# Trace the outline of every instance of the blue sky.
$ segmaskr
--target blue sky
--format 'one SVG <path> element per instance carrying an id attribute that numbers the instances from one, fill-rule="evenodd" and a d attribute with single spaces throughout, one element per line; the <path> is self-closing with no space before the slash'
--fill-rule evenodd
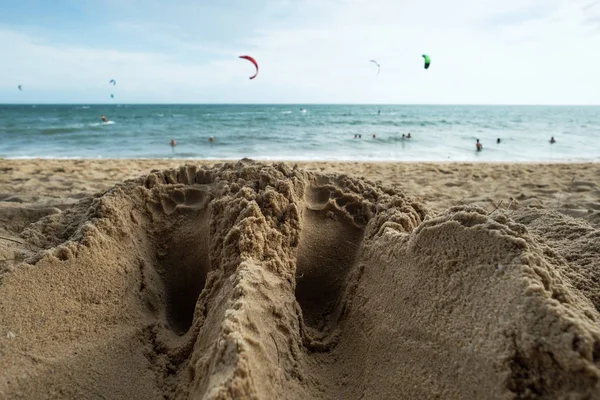
<path id="1" fill-rule="evenodd" d="M 430 0 L 426 2 L 399 0 L 223 0 L 211 3 L 187 0 L 162 1 L 156 0 L 0 0 L 0 103 L 108 103 L 113 92 L 117 103 L 349 103 L 600 104 L 600 0 Z M 256 80 L 247 79 L 254 71 L 250 63 L 237 57 L 248 53 L 257 59 L 261 68 Z M 431 54 L 432 66 L 426 72 L 422 66 L 421 53 Z M 370 58 L 380 61 L 382 71 L 378 77 Z M 116 78 L 117 86 L 113 88 L 107 82 Z"/>

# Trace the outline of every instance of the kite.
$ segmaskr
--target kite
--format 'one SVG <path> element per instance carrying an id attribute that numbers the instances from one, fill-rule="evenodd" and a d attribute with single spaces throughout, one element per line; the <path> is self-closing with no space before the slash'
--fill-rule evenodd
<path id="1" fill-rule="evenodd" d="M 113 79 L 112 79 L 108 82 L 111 83 L 113 84 L 114 87 L 116 85 L 116 81 Z"/>
<path id="2" fill-rule="evenodd" d="M 112 97 L 110 98 L 114 98 L 114 94 L 109 95 Z"/>
<path id="3" fill-rule="evenodd" d="M 256 71 L 254 75 L 249 78 L 249 79 L 253 79 L 257 76 L 259 69 L 258 65 L 256 61 L 253 57 L 246 55 L 241 55 L 243 56 L 239 56 L 239 58 L 245 59 L 253 63 L 256 69 Z"/>
<path id="4" fill-rule="evenodd" d="M 427 69 L 429 68 L 431 61 L 430 56 L 423 54 L 422 56 L 424 59 L 424 68 Z"/>
<path id="5" fill-rule="evenodd" d="M 375 60 L 370 60 L 370 62 L 374 63 L 377 67 L 378 68 L 377 73 L 377 75 L 379 75 L 380 69 L 380 64 Z"/>
<path id="6" fill-rule="evenodd" d="M 18 85 L 18 90 L 21 91 L 22 91 L 22 85 Z"/>

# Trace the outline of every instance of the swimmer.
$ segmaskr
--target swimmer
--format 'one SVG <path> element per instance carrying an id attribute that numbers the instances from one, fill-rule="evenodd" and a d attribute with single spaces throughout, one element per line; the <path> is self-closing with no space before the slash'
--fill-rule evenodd
<path id="1" fill-rule="evenodd" d="M 479 140 L 478 138 L 476 141 L 476 149 L 478 152 L 482 150 L 482 145 Z"/>
<path id="2" fill-rule="evenodd" d="M 376 134 L 373 134 L 372 137 L 374 140 L 376 138 Z"/>
<path id="3" fill-rule="evenodd" d="M 556 142 L 556 141 L 553 136 L 552 136 L 550 140 L 550 143 L 553 144 Z"/>
<path id="4" fill-rule="evenodd" d="M 403 141 L 406 137 L 406 135 L 404 134 L 402 134 L 402 139 Z"/>
<path id="5" fill-rule="evenodd" d="M 175 139 L 172 138 L 170 142 L 170 144 L 173 148 L 174 147 L 177 145 L 177 141 L 176 143 Z"/>
<path id="6" fill-rule="evenodd" d="M 501 143 L 501 139 L 499 138 L 497 138 L 497 144 L 500 144 Z"/>
<path id="7" fill-rule="evenodd" d="M 412 137 L 410 131 L 407 136 L 407 139 L 411 139 Z"/>
<path id="8" fill-rule="evenodd" d="M 380 115 L 380 110 L 378 110 L 378 115 Z"/>
<path id="9" fill-rule="evenodd" d="M 214 142 L 215 140 L 215 139 L 212 135 L 209 139 L 209 142 Z"/>
<path id="10" fill-rule="evenodd" d="M 106 116 L 105 115 L 101 115 L 101 120 L 106 123 L 107 121 L 108 123 L 108 120 Z"/>

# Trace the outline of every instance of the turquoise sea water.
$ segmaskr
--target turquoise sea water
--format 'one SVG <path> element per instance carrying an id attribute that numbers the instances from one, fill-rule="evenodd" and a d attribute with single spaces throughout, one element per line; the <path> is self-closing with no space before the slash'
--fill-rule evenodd
<path id="1" fill-rule="evenodd" d="M 600 161 L 600 107 L 550 106 L 462 106 L 287 105 L 0 105 L 0 158 L 172 158 L 237 159 L 245 157 L 262 160 L 436 161 Z M 475 141 L 477 137 L 483 143 L 483 152 L 475 152 Z M 101 123 L 101 114 L 108 116 L 110 123 Z M 410 140 L 402 139 L 401 135 L 409 133 L 414 137 Z M 173 149 L 169 144 L 172 137 L 179 144 Z M 556 143 L 551 145 L 548 140 L 555 136 Z M 216 139 L 212 144 L 208 140 L 212 135 Z"/>

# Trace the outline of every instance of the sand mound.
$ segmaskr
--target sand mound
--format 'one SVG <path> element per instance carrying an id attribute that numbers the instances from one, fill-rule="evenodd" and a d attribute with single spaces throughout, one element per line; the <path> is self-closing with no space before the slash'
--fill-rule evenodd
<path id="1" fill-rule="evenodd" d="M 480 208 L 457 207 L 437 216 L 401 192 L 347 176 L 314 174 L 279 164 L 271 166 L 245 161 L 209 167 L 185 166 L 124 182 L 63 212 L 52 213 L 22 231 L 20 240 L 39 251 L 0 276 L 0 397 L 21 398 L 346 398 L 544 398 L 594 396 L 600 389 L 600 337 L 597 276 L 598 232 L 584 222 L 530 208 L 508 216 L 497 212 L 489 216 Z M 568 230 L 579 239 L 569 242 L 564 234 Z"/>

